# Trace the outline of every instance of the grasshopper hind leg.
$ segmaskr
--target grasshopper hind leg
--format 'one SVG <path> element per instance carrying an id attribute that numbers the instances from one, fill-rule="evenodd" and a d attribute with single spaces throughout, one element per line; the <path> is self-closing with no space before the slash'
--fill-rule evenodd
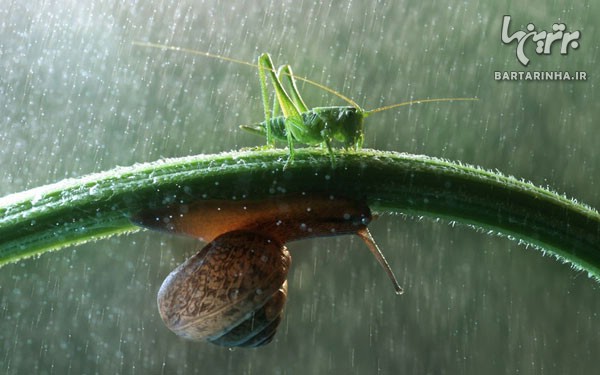
<path id="1" fill-rule="evenodd" d="M 306 109 L 306 105 L 302 100 L 296 86 L 294 77 L 290 67 L 286 65 L 283 66 L 276 71 L 271 58 L 269 54 L 265 53 L 259 57 L 259 68 L 261 88 L 263 95 L 263 102 L 265 113 L 265 121 L 267 125 L 272 117 L 269 111 L 268 94 L 266 86 L 266 75 L 269 74 L 273 86 L 275 90 L 275 101 L 273 113 L 275 112 L 275 107 L 277 104 L 285 119 L 285 124 L 286 136 L 290 153 L 289 157 L 284 167 L 286 167 L 294 160 L 294 150 L 293 146 L 294 140 L 298 138 L 298 133 L 303 131 L 305 127 L 301 114 Z M 288 82 L 292 93 L 291 96 L 284 88 L 282 81 L 282 75 Z M 267 142 L 272 141 L 272 129 L 267 129 Z"/>

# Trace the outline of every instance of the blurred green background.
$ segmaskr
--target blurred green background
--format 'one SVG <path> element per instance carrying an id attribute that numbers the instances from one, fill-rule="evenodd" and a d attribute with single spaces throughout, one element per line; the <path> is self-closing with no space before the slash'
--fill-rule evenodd
<path id="1" fill-rule="evenodd" d="M 263 144 L 263 139 L 241 132 L 236 125 L 261 121 L 262 112 L 257 74 L 252 68 L 196 56 L 133 46 L 132 41 L 151 41 L 207 51 L 249 61 L 268 50 L 277 63 L 291 63 L 297 74 L 325 84 L 349 96 L 368 109 L 405 100 L 432 97 L 479 97 L 481 101 L 419 105 L 382 113 L 367 119 L 365 147 L 430 155 L 482 166 L 547 186 L 596 208 L 600 207 L 599 101 L 595 84 L 598 73 L 598 24 L 600 5 L 593 1 L 469 1 L 283 2 L 181 1 L 1 1 L 0 15 L 0 196 L 67 178 L 160 158 L 224 151 Z M 346 237 L 297 242 L 289 246 L 293 256 L 286 316 L 273 343 L 257 350 L 232 350 L 178 338 L 164 327 L 156 310 L 155 294 L 166 274 L 201 245 L 192 240 L 144 232 L 80 246 L 0 268 L 0 372 L 6 373 L 279 374 L 482 374 L 571 374 L 596 372 L 600 341 L 600 287 L 585 274 L 510 240 L 441 221 L 387 215 L 374 222 L 370 227 L 407 293 L 396 297 L 388 279 L 358 238 Z M 566 55 L 537 56 L 529 45 L 530 66 L 523 68 L 515 58 L 515 45 L 503 46 L 499 37 L 504 14 L 512 15 L 514 31 L 533 21 L 538 30 L 549 30 L 557 20 L 582 33 L 580 48 Z M 495 70 L 581 70 L 589 73 L 587 82 L 495 82 L 492 75 Z M 342 105 L 339 99 L 310 86 L 300 87 L 309 106 Z"/>

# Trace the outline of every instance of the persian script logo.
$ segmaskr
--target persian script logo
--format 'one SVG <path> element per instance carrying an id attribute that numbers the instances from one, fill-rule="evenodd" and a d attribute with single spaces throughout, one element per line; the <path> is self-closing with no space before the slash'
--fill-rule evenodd
<path id="1" fill-rule="evenodd" d="M 564 55 L 568 54 L 569 47 L 576 50 L 580 44 L 578 41 L 581 36 L 581 31 L 567 32 L 565 23 L 556 23 L 552 25 L 552 32 L 542 31 L 536 31 L 536 27 L 532 22 L 526 26 L 527 32 L 520 30 L 515 32 L 509 36 L 509 29 L 511 20 L 511 16 L 505 15 L 503 19 L 501 34 L 501 39 L 503 43 L 508 45 L 515 41 L 517 42 L 516 55 L 518 60 L 523 66 L 527 66 L 531 60 L 525 54 L 524 49 L 526 42 L 529 40 L 536 43 L 536 48 L 535 50 L 538 55 L 550 55 L 552 51 L 552 45 L 558 41 L 560 44 L 560 54 Z"/>

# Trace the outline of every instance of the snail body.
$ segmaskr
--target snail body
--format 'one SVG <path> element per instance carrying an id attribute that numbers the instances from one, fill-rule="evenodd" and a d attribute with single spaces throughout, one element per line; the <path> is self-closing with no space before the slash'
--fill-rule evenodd
<path id="1" fill-rule="evenodd" d="M 370 210 L 366 203 L 339 197 L 324 196 L 285 195 L 261 200 L 202 200 L 190 204 L 172 205 L 140 213 L 133 218 L 134 223 L 149 229 L 190 236 L 208 243 L 221 234 L 234 230 L 243 230 L 261 232 L 284 243 L 304 238 L 353 234 L 367 225 L 373 219 Z"/>
<path id="2" fill-rule="evenodd" d="M 361 237 L 391 278 L 398 294 L 403 292 L 366 226 L 372 219 L 369 207 L 361 201 L 323 196 L 288 195 L 257 201 L 232 201 L 210 200 L 196 202 L 188 205 L 175 205 L 140 213 L 131 220 L 135 223 L 150 229 L 192 236 L 207 242 L 205 247 L 170 273 L 161 286 L 157 299 L 160 315 L 168 328 L 180 336 L 195 340 L 205 340 L 223 346 L 261 346 L 271 341 L 281 320 L 287 296 L 287 274 L 292 259 L 284 244 L 291 241 L 313 237 L 356 234 Z"/>

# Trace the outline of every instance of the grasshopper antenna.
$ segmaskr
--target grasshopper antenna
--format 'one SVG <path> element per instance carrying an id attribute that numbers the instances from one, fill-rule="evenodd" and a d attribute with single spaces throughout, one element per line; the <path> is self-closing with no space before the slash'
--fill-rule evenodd
<path id="1" fill-rule="evenodd" d="M 136 46 L 181 52 L 208 57 L 225 61 L 249 66 L 254 68 L 258 68 L 260 67 L 256 64 L 241 60 L 220 55 L 207 52 L 180 47 L 148 42 L 135 41 L 131 43 Z M 293 75 L 294 79 L 307 83 L 325 91 L 336 96 L 350 104 L 352 106 L 362 111 L 361 107 L 354 101 L 348 97 L 328 87 L 304 77 Z M 289 73 L 283 72 L 281 74 L 290 75 Z M 275 70 L 269 69 L 264 70 L 269 70 L 275 72 Z"/>
<path id="2" fill-rule="evenodd" d="M 355 101 L 333 89 L 304 77 L 293 75 L 294 79 L 307 83 L 338 97 L 363 113 L 364 117 L 368 116 L 375 113 L 385 111 L 399 107 L 425 103 L 438 102 L 463 101 L 475 101 L 479 98 L 438 98 L 413 100 L 409 101 L 381 107 L 368 111 L 364 111 Z M 260 68 L 257 64 L 225 56 L 187 48 L 149 42 L 135 41 L 131 43 L 136 46 L 166 50 L 171 51 L 182 52 L 216 59 L 248 66 L 255 68 Z M 289 73 L 283 72 L 281 74 L 290 75 Z M 265 68 L 265 70 L 275 71 L 270 69 Z"/>
<path id="3" fill-rule="evenodd" d="M 465 101 L 476 101 L 480 99 L 476 98 L 432 98 L 430 99 L 418 99 L 381 107 L 371 110 L 364 112 L 364 117 L 366 117 L 377 112 L 381 112 L 400 107 L 412 105 L 417 104 L 437 102 Z"/>

